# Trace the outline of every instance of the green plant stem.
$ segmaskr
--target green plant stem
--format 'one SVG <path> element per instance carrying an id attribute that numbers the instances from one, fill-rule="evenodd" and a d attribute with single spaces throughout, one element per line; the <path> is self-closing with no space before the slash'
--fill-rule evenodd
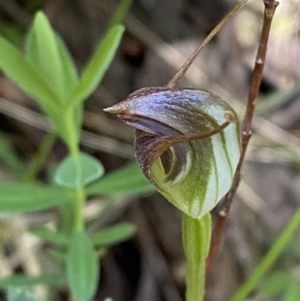
<path id="1" fill-rule="evenodd" d="M 51 132 L 47 134 L 46 135 L 42 141 L 40 146 L 35 156 L 27 168 L 24 174 L 23 175 L 23 181 L 28 182 L 34 182 L 46 159 L 51 151 L 54 144 L 57 138 L 57 134 L 53 132 Z"/>
<path id="2" fill-rule="evenodd" d="M 186 286 L 186 301 L 202 301 L 204 297 L 205 285 L 205 276 L 206 258 L 208 254 L 210 244 L 211 230 L 211 217 L 209 212 L 200 219 L 195 219 L 185 214 L 184 213 L 182 225 L 183 243 L 186 259 L 187 257 Z"/>
<path id="3" fill-rule="evenodd" d="M 258 283 L 266 273 L 278 257 L 284 248 L 291 239 L 293 237 L 294 233 L 300 225 L 300 208 L 294 214 L 292 218 L 289 223 L 276 241 L 272 248 L 247 280 L 231 299 L 230 301 L 244 301 L 245 299 Z"/>
<path id="4" fill-rule="evenodd" d="M 83 187 L 81 187 L 76 189 L 76 197 L 75 216 L 75 229 L 79 231 L 85 230 L 84 229 L 84 224 L 83 211 L 85 203 L 86 198 L 85 191 Z"/>
<path id="5" fill-rule="evenodd" d="M 66 141 L 69 151 L 72 156 L 76 156 L 79 152 L 79 136 L 77 132 L 77 127 L 75 123 L 74 116 L 75 116 L 74 111 L 75 110 L 74 107 L 70 106 L 66 111 L 65 116 L 65 125 L 67 130 L 68 136 L 68 141 Z"/>
<path id="6" fill-rule="evenodd" d="M 68 135 L 68 147 L 70 155 L 74 157 L 78 155 L 80 151 L 79 146 L 79 136 L 77 132 L 77 127 L 75 121 L 75 117 L 74 119 L 75 114 L 74 112 L 75 108 L 71 106 L 66 110 L 65 119 L 65 124 L 67 129 Z M 82 231 L 85 227 L 83 213 L 86 198 L 86 194 L 84 188 L 85 187 L 78 187 L 75 192 L 75 196 L 74 219 L 74 229 L 78 231 Z"/>
<path id="7" fill-rule="evenodd" d="M 83 211 L 85 203 L 86 197 L 86 193 L 84 187 L 77 187 L 75 191 L 75 199 L 74 218 L 74 226 L 75 230 L 80 231 L 84 230 L 85 225 L 84 222 Z M 79 152 L 79 147 L 77 144 L 75 149 L 75 146 L 72 152 L 70 150 L 70 152 L 72 156 L 77 156 Z"/>

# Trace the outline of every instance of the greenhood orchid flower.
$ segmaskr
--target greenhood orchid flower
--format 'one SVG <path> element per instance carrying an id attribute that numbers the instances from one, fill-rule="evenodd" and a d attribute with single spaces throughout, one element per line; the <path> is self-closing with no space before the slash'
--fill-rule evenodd
<path id="1" fill-rule="evenodd" d="M 169 201 L 183 212 L 194 218 L 199 218 L 211 210 L 228 191 L 231 185 L 234 173 L 240 157 L 240 139 L 239 126 L 236 114 L 229 104 L 213 93 L 204 90 L 184 89 L 173 89 L 161 87 L 149 87 L 138 90 L 131 94 L 124 101 L 104 110 L 116 114 L 125 122 L 136 129 L 135 150 L 137 160 L 144 174 Z"/>

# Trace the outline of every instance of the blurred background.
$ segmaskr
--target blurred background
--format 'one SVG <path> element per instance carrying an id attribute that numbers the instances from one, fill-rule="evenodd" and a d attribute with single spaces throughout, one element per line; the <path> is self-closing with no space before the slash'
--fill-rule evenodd
<path id="1" fill-rule="evenodd" d="M 257 115 L 253 123 L 254 134 L 251 140 L 243 173 L 243 178 L 233 204 L 219 253 L 207 282 L 207 301 L 227 301 L 255 268 L 300 204 L 300 59 L 300 3 L 296 0 L 280 2 L 272 26 L 266 64 L 257 109 Z M 129 13 L 124 21 L 126 32 L 114 61 L 101 84 L 93 95 L 86 101 L 81 148 L 100 159 L 108 173 L 134 159 L 133 142 L 133 130 L 101 110 L 124 99 L 131 92 L 141 87 L 166 84 L 193 50 L 217 23 L 237 2 L 229 0 L 134 0 Z M 181 213 L 156 193 L 143 196 L 118 196 L 111 199 L 113 205 L 98 226 L 123 221 L 129 221 L 137 225 L 138 230 L 134 238 L 111 249 L 102 262 L 101 281 L 95 300 L 102 300 L 107 296 L 113 297 L 115 301 L 184 301 L 185 261 L 181 241 Z M 181 87 L 196 87 L 210 90 L 220 95 L 234 107 L 242 120 L 262 23 L 263 3 L 259 0 L 252 0 L 235 15 L 199 56 L 187 75 L 180 83 Z M 52 25 L 64 39 L 80 71 L 84 66 L 110 21 L 117 4 L 111 0 L 0 0 L 0 33 L 22 49 L 24 37 L 36 12 L 43 9 Z M 39 107 L 2 74 L 0 74 L 0 134 L 10 143 L 12 150 L 22 164 L 30 164 L 45 134 L 45 119 Z M 0 214 L 0 278 L 14 273 L 38 274 L 42 268 L 48 246 L 36 239 L 25 230 L 32 225 L 55 222 L 58 217 L 53 210 L 41 213 L 10 217 Z M 299 282 L 300 239 L 296 236 L 267 277 L 280 271 Z M 58 139 L 38 176 L 39 182 L 47 181 L 47 176 L 53 166 L 66 156 L 68 150 Z M 0 149 L 0 181 L 17 181 L 18 160 L 9 165 L 2 159 Z M 283 291 L 275 295 L 265 296 L 261 287 L 248 300 L 282 300 Z M 87 204 L 86 217 L 92 216 L 99 198 L 94 198 Z M 53 301 L 70 300 L 67 292 L 62 289 L 54 294 Z"/>

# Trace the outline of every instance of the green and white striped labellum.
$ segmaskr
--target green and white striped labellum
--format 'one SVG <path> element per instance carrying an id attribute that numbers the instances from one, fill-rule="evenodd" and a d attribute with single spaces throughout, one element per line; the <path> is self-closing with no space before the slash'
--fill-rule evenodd
<path id="1" fill-rule="evenodd" d="M 136 128 L 135 152 L 137 160 L 144 174 L 169 201 L 186 214 L 194 218 L 199 218 L 211 210 L 228 191 L 231 185 L 234 173 L 238 163 L 241 151 L 239 127 L 236 114 L 229 104 L 213 93 L 203 90 L 185 89 L 181 90 L 158 87 L 147 87 L 139 90 L 129 95 L 127 99 L 105 110 L 116 114 L 126 123 Z"/>

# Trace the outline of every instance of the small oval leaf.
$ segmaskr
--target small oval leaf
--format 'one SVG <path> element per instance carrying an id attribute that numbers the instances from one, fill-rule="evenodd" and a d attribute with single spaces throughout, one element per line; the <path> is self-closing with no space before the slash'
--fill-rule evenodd
<path id="1" fill-rule="evenodd" d="M 95 180 L 100 177 L 104 174 L 104 168 L 102 164 L 97 160 L 91 156 L 85 153 L 79 153 L 78 155 L 70 156 L 64 159 L 58 167 L 55 174 L 54 179 L 55 183 L 62 186 L 76 188 L 82 187 L 87 184 Z"/>
<path id="2" fill-rule="evenodd" d="M 100 194 L 108 195 L 123 194 L 129 194 L 148 193 L 154 191 L 154 187 L 143 175 L 140 170 L 139 166 L 135 163 L 131 163 L 114 171 L 108 174 L 98 181 L 89 185 L 86 189 L 87 195 Z"/>
<path id="3" fill-rule="evenodd" d="M 97 287 L 99 276 L 99 265 L 96 254 L 91 241 L 85 232 L 81 231 L 75 231 L 72 236 L 67 257 L 67 277 L 69 285 L 72 295 L 76 301 L 90 301 L 94 295 Z"/>

